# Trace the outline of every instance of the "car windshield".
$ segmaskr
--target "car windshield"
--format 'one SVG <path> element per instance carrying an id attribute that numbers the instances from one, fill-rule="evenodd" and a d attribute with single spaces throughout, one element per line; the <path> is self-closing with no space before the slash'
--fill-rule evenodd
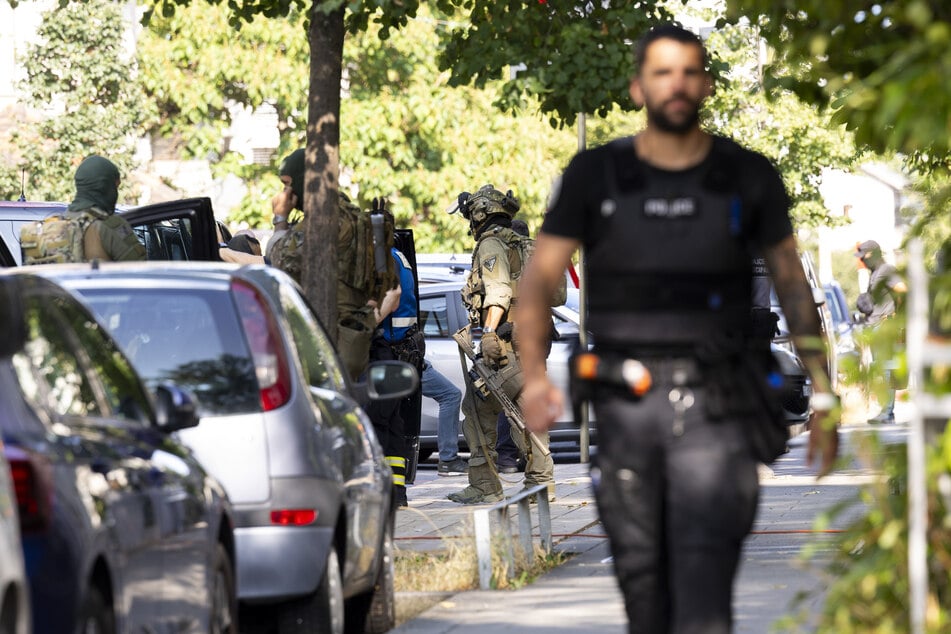
<path id="1" fill-rule="evenodd" d="M 164 381 L 172 381 L 198 398 L 200 416 L 242 413 L 260 411 L 259 393 L 253 362 L 228 292 L 199 289 L 83 289 L 83 295 L 120 345 L 150 389 Z"/>

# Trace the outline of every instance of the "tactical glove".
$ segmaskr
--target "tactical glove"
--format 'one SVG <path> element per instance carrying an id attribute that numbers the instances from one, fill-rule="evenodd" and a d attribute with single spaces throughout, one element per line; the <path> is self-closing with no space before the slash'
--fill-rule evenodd
<path id="1" fill-rule="evenodd" d="M 483 333 L 481 338 L 480 351 L 485 361 L 495 366 L 499 366 L 502 359 L 506 357 L 502 344 L 498 336 L 495 332 Z"/>

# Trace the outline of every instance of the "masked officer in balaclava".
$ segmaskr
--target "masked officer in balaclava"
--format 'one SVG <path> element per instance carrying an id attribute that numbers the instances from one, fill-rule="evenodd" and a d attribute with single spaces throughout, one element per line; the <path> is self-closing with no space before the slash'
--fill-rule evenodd
<path id="1" fill-rule="evenodd" d="M 146 259 L 146 249 L 136 238 L 133 230 L 127 221 L 115 213 L 119 184 L 121 180 L 118 168 L 110 160 L 93 154 L 82 161 L 75 174 L 76 196 L 68 207 L 67 218 L 84 214 L 94 217 L 84 235 L 84 260 L 132 261 Z"/>

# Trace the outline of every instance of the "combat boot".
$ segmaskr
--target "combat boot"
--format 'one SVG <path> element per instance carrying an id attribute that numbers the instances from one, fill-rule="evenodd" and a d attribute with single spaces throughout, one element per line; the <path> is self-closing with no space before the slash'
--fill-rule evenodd
<path id="1" fill-rule="evenodd" d="M 447 498 L 454 502 L 467 505 L 472 504 L 495 503 L 503 500 L 505 496 L 501 490 L 493 493 L 485 493 L 476 487 L 470 485 L 461 491 L 447 495 Z"/>
<path id="2" fill-rule="evenodd" d="M 452 501 L 463 504 L 471 504 L 492 503 L 500 501 L 505 498 L 500 481 L 492 466 L 482 457 L 481 459 L 470 460 L 469 469 L 469 481 L 470 485 L 461 491 L 446 496 Z"/>

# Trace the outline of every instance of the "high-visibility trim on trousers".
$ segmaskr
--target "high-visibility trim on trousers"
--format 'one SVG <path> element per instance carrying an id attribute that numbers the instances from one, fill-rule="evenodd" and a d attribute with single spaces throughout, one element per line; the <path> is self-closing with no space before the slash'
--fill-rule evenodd
<path id="1" fill-rule="evenodd" d="M 399 468 L 405 470 L 406 466 L 406 458 L 399 456 L 386 456 L 385 459 L 386 463 L 392 468 Z"/>
<path id="2" fill-rule="evenodd" d="M 405 486 L 405 482 L 406 465 L 407 461 L 405 457 L 399 456 L 386 456 L 385 459 L 386 463 L 390 466 L 393 473 L 392 480 L 393 484 L 397 486 Z"/>

